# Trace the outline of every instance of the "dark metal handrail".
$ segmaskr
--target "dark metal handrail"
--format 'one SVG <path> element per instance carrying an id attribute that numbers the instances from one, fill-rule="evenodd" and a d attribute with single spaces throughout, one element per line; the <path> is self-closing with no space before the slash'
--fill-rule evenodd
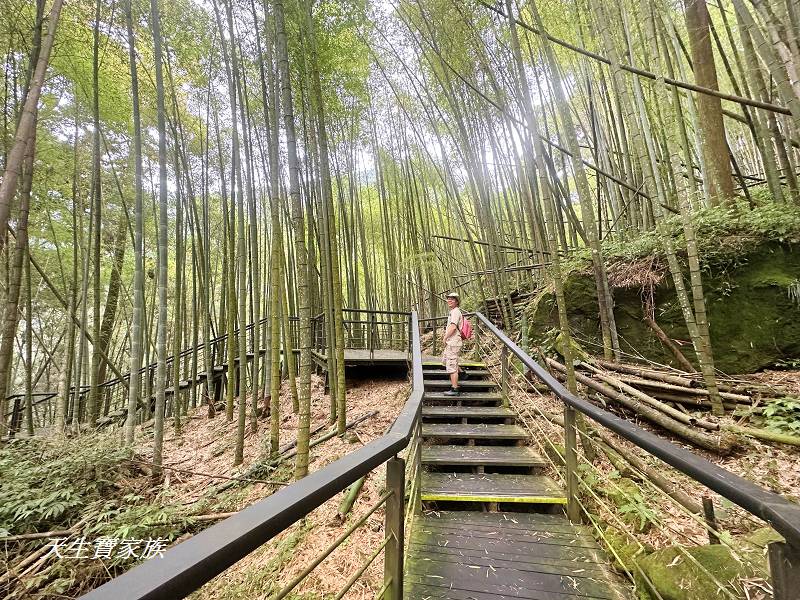
<path id="1" fill-rule="evenodd" d="M 543 367 L 518 346 L 501 330 L 480 313 L 476 313 L 477 318 L 528 368 L 564 403 L 616 433 L 641 448 L 770 524 L 779 533 L 795 548 L 800 549 L 800 506 L 788 501 L 780 495 L 769 491 L 710 462 L 690 451 L 678 446 L 572 394 Z"/>
<path id="2" fill-rule="evenodd" d="M 152 558 L 83 596 L 88 600 L 116 600 L 123 598 L 130 600 L 160 599 L 172 600 L 186 596 L 302 518 L 320 505 L 406 448 L 413 437 L 420 413 L 424 389 L 418 321 L 416 311 L 410 314 L 412 368 L 412 391 L 401 412 L 387 433 L 374 441 L 275 493 L 170 549 L 160 558 Z"/>

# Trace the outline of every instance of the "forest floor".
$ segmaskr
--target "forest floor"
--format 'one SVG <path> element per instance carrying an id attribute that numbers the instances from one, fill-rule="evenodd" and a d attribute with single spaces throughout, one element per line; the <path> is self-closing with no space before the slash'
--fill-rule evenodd
<path id="1" fill-rule="evenodd" d="M 291 580 L 344 531 L 345 527 L 367 511 L 383 492 L 385 480 L 384 469 L 378 469 L 367 479 L 353 510 L 343 521 L 336 514 L 343 494 L 337 495 L 294 525 L 229 569 L 191 596 L 197 599 L 267 598 Z M 165 440 L 164 455 L 169 457 L 168 466 L 205 474 L 232 477 L 244 474 L 250 465 L 263 456 L 263 449 L 269 442 L 269 419 L 260 419 L 258 432 L 252 433 L 248 424 L 243 464 L 232 469 L 237 422 L 228 422 L 223 413 L 208 421 L 203 407 L 190 417 L 180 436 L 169 435 Z M 374 410 L 378 413 L 348 430 L 344 438 L 335 437 L 310 449 L 309 471 L 313 472 L 382 435 L 395 419 L 407 398 L 409 387 L 405 379 L 390 380 L 365 378 L 348 380 L 348 422 Z M 314 598 L 337 592 L 383 540 L 383 509 L 379 509 L 338 549 L 321 564 L 294 592 L 292 598 Z M 163 482 L 178 500 L 192 505 L 202 499 L 213 477 L 174 471 L 167 474 Z M 268 484 L 254 483 L 227 493 L 209 506 L 212 511 L 228 512 L 242 509 L 271 494 L 277 487 Z M 355 585 L 348 598 L 371 598 L 382 583 L 382 561 L 379 557 Z M 327 424 L 329 413 L 329 397 L 323 394 L 323 380 L 315 376 L 312 380 L 312 413 L 311 428 Z M 288 386 L 284 385 L 281 396 L 281 444 L 294 439 L 298 417 L 293 414 Z M 290 478 L 295 460 L 290 459 L 268 478 Z M 141 455 L 145 457 L 152 451 L 150 441 L 142 438 Z"/>
<path id="2" fill-rule="evenodd" d="M 71 527 L 90 544 L 96 539 L 165 539 L 165 547 L 183 540 L 227 516 L 261 500 L 293 480 L 295 458 L 288 456 L 266 475 L 250 476 L 260 482 L 232 482 L 268 456 L 269 416 L 260 419 L 255 433 L 247 423 L 243 464 L 233 467 L 237 421 L 228 421 L 223 410 L 208 420 L 206 406 L 191 410 L 177 436 L 170 418 L 165 425 L 163 478 L 152 479 L 152 423 L 138 429 L 133 460 L 120 441 L 121 430 L 90 432 L 64 439 L 44 438 L 20 439 L 0 451 L 0 472 L 5 483 L 0 488 L 0 597 L 76 597 L 130 567 L 132 560 L 115 556 L 112 560 L 77 560 L 48 553 L 49 539 L 2 543 L 2 536 L 49 530 L 57 538 Z M 336 496 L 202 588 L 192 597 L 205 599 L 266 598 L 286 584 L 381 496 L 386 478 L 381 467 L 369 476 L 352 512 L 343 519 L 336 517 L 342 494 Z M 309 472 L 315 471 L 382 435 L 400 412 L 410 389 L 405 373 L 391 380 L 363 374 L 347 379 L 348 424 L 364 415 L 369 417 L 349 429 L 343 438 L 333 437 L 310 448 Z M 292 598 L 317 598 L 337 591 L 382 541 L 383 511 L 378 510 L 296 590 Z M 317 438 L 329 431 L 330 398 L 324 394 L 324 381 L 312 376 L 311 432 L 318 428 Z M 281 391 L 281 446 L 295 440 L 297 424 L 287 383 Z M 382 560 L 378 559 L 367 571 L 347 598 L 368 598 L 382 585 Z"/>

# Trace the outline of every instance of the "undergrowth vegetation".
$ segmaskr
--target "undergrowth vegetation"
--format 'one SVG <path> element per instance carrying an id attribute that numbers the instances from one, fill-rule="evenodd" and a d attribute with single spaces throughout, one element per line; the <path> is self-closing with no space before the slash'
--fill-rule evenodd
<path id="1" fill-rule="evenodd" d="M 71 525 L 89 510 L 118 492 L 113 486 L 126 470 L 124 464 L 130 452 L 119 445 L 115 438 L 97 434 L 56 441 L 45 439 L 20 439 L 0 448 L 0 478 L 3 482 L 0 492 L 0 536 L 41 531 Z"/>
<path id="2" fill-rule="evenodd" d="M 783 398 L 770 399 L 765 402 L 763 407 L 745 409 L 737 411 L 737 415 L 749 417 L 756 425 L 778 433 L 800 435 L 800 398 L 788 396 Z"/>
<path id="3" fill-rule="evenodd" d="M 26 589 L 38 589 L 46 595 L 79 593 L 106 579 L 108 574 L 128 569 L 139 554 L 132 557 L 116 551 L 101 560 L 91 560 L 97 540 L 109 540 L 118 544 L 123 540 L 137 541 L 138 551 L 142 550 L 148 540 L 157 540 L 162 549 L 194 526 L 190 513 L 197 513 L 198 505 L 188 507 L 175 499 L 172 492 L 153 485 L 152 480 L 129 461 L 130 449 L 121 445 L 117 436 L 94 433 L 67 439 L 36 438 L 16 440 L 0 449 L 0 544 L 4 538 L 40 532 L 53 532 L 48 545 L 56 545 L 56 540 L 66 540 L 64 532 L 74 528 L 81 531 L 67 543 L 47 561 L 48 568 L 25 581 Z M 43 545 L 42 540 L 20 541 L 7 541 L 4 561 L 27 554 Z M 68 557 L 78 549 L 83 548 L 82 559 Z"/>
<path id="4" fill-rule="evenodd" d="M 755 248 L 760 242 L 771 241 L 790 244 L 800 243 L 800 207 L 786 204 L 782 205 L 766 202 L 751 209 L 740 207 L 723 207 L 702 208 L 691 214 L 696 234 L 701 263 L 706 269 L 718 266 L 734 266 L 738 261 L 745 260 L 748 248 Z M 604 242 L 603 251 L 609 261 L 631 261 L 651 256 L 660 257 L 664 255 L 664 235 L 671 236 L 680 256 L 685 255 L 686 244 L 682 221 L 679 215 L 672 214 L 661 223 L 661 230 L 637 233 L 635 237 L 610 239 Z M 564 273 L 587 268 L 590 262 L 589 250 L 584 247 L 574 253 L 564 261 Z"/>

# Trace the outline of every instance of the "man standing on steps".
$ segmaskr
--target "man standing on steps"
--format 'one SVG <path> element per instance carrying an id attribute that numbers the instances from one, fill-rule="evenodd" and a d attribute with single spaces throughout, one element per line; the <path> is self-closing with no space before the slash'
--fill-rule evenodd
<path id="1" fill-rule="evenodd" d="M 460 298 L 458 293 L 453 292 L 446 294 L 446 301 L 450 310 L 447 324 L 443 336 L 443 361 L 446 371 L 449 375 L 452 388 L 443 394 L 451 397 L 460 395 L 459 381 L 459 354 L 461 350 L 463 342 L 460 331 L 461 324 L 463 317 L 460 308 Z"/>

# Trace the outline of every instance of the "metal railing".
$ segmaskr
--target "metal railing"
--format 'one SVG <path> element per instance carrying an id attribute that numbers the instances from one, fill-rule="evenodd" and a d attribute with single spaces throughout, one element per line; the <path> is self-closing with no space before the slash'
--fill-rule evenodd
<path id="1" fill-rule="evenodd" d="M 371 358 L 378 350 L 403 350 L 409 347 L 411 337 L 407 312 L 353 309 L 343 309 L 345 333 L 345 349 L 369 350 Z M 175 391 L 173 387 L 177 368 L 179 384 L 178 393 L 187 392 L 192 394 L 190 405 L 194 408 L 198 402 L 197 389 L 208 379 L 205 342 L 199 340 L 198 345 L 184 349 L 176 355 L 171 354 L 166 358 L 167 416 L 174 410 Z M 127 414 L 129 381 L 132 373 L 126 373 L 120 377 L 115 377 L 99 384 L 101 409 L 100 413 L 101 425 L 124 421 Z M 208 362 L 212 366 L 208 394 L 212 402 L 221 400 L 228 372 L 229 335 L 225 333 L 208 340 Z M 157 362 L 143 366 L 134 376 L 140 377 L 139 419 L 146 420 L 152 413 L 156 383 Z M 90 386 L 70 387 L 66 412 L 75 421 L 78 414 L 84 410 Z M 15 394 L 7 397 L 10 409 L 1 417 L 9 421 L 12 434 L 18 430 L 22 421 L 24 394 Z M 312 350 L 325 354 L 327 334 L 324 314 L 311 318 L 312 336 Z M 299 317 L 288 316 L 288 339 L 280 341 L 282 349 L 297 353 L 300 344 Z M 41 426 L 46 427 L 48 418 L 55 416 L 52 404 L 57 392 L 35 392 L 35 407 L 44 403 L 41 412 Z M 249 361 L 254 356 L 254 323 L 244 326 Z M 263 356 L 268 350 L 264 348 L 265 330 L 269 320 L 268 316 L 260 320 L 258 326 L 261 330 L 259 351 Z M 239 377 L 239 353 L 237 348 L 232 369 L 234 385 Z M 240 328 L 233 331 L 233 344 L 239 345 Z M 288 342 L 289 348 L 284 348 L 284 341 Z"/>
<path id="2" fill-rule="evenodd" d="M 370 555 L 365 564 L 352 575 L 337 598 L 342 597 L 380 553 L 384 552 L 384 583 L 378 597 L 401 600 L 403 596 L 403 568 L 406 524 L 419 506 L 420 412 L 424 389 L 417 314 L 406 313 L 411 361 L 412 390 L 405 405 L 387 433 L 357 450 L 260 501 L 168 550 L 163 557 L 150 559 L 84 596 L 87 600 L 115 600 L 122 598 L 133 600 L 183 598 L 267 542 L 328 500 L 380 466 L 386 463 L 386 490 L 379 500 L 298 576 L 278 593 L 277 598 L 285 597 L 319 564 L 372 514 L 385 504 L 385 541 Z M 407 449 L 407 460 L 398 456 Z M 407 485 L 411 501 L 406 503 Z"/>
<path id="3" fill-rule="evenodd" d="M 515 356 L 524 367 L 534 374 L 563 404 L 563 416 L 539 412 L 538 416 L 563 426 L 564 434 L 563 454 L 559 454 L 559 468 L 565 482 L 568 500 L 568 516 L 577 522 L 580 518 L 581 509 L 593 523 L 595 519 L 582 503 L 578 489 L 583 487 L 586 496 L 597 498 L 590 486 L 582 481 L 578 461 L 578 437 L 590 443 L 599 441 L 577 426 L 576 421 L 578 413 L 607 429 L 740 507 L 747 513 L 766 522 L 784 538 L 786 542 L 772 542 L 767 545 L 773 600 L 797 600 L 800 577 L 800 505 L 793 503 L 776 493 L 767 490 L 699 456 L 573 394 L 544 367 L 535 360 L 480 312 L 475 314 L 481 331 L 477 333 L 479 346 L 484 335 L 490 337 L 499 347 L 500 384 L 507 399 L 513 372 L 510 359 Z M 718 535 L 716 524 L 693 511 L 688 515 L 707 531 L 711 539 Z M 585 466 L 590 469 L 592 463 L 584 458 Z M 520 387 L 520 393 L 525 394 L 527 390 Z M 546 433 L 539 437 L 547 438 Z"/>
<path id="4" fill-rule="evenodd" d="M 352 350 L 368 350 L 372 359 L 376 351 L 385 350 L 404 350 L 408 348 L 411 337 L 407 312 L 378 310 L 354 309 L 343 309 L 343 321 L 345 348 Z M 328 343 L 327 323 L 324 313 L 312 318 L 312 344 L 315 350 L 324 353 Z"/>

